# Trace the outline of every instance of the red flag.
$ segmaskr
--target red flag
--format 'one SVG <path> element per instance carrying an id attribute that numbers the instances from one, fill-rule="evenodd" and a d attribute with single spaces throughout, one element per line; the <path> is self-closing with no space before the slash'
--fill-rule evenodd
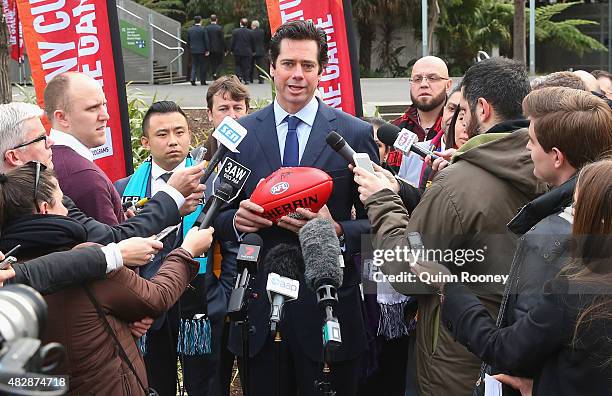
<path id="1" fill-rule="evenodd" d="M 107 8 L 107 0 L 17 0 L 27 50 L 39 106 L 44 107 L 43 94 L 47 82 L 57 75 L 69 71 L 85 72 L 99 82 L 103 89 L 107 100 L 107 108 L 110 115 L 106 131 L 107 143 L 93 150 L 95 161 L 113 181 L 126 175 L 126 170 L 131 170 L 131 147 L 124 147 L 124 137 L 122 131 L 127 115 L 120 110 L 125 102 L 125 90 L 123 82 L 123 70 L 116 70 L 117 55 L 113 51 L 111 26 L 118 30 L 117 21 L 109 20 L 109 13 L 116 19 L 116 10 Z M 127 138 L 129 143 L 129 128 L 126 128 Z M 114 5 L 112 1 L 108 4 Z"/>
<path id="2" fill-rule="evenodd" d="M 281 24 L 291 20 L 311 20 L 318 27 L 322 28 L 327 34 L 329 62 L 322 74 L 319 89 L 321 93 L 322 100 L 327 104 L 351 114 L 361 115 L 361 99 L 358 70 L 355 56 L 351 54 L 353 39 L 351 33 L 352 19 L 350 15 L 350 1 L 334 0 L 300 1 L 290 0 L 266 0 L 272 35 Z M 354 67 L 350 64 L 353 58 Z"/>
<path id="3" fill-rule="evenodd" d="M 2 7 L 4 11 L 5 20 L 7 25 L 10 50 L 10 55 L 15 61 L 19 61 L 23 52 L 23 36 L 21 30 L 17 8 L 17 4 L 15 0 L 2 0 Z"/>

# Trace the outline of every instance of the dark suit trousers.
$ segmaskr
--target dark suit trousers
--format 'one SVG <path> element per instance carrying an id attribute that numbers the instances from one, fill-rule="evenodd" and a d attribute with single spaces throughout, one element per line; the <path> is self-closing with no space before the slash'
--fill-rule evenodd
<path id="1" fill-rule="evenodd" d="M 210 64 L 210 68 L 212 75 L 212 79 L 214 79 L 218 78 L 218 73 L 221 66 L 223 62 L 224 53 L 222 52 L 210 52 L 208 59 L 209 59 Z"/>
<path id="2" fill-rule="evenodd" d="M 281 323 L 280 364 L 280 396 L 319 396 L 323 394 L 314 387 L 315 380 L 322 381 L 323 363 L 313 361 L 307 358 L 297 339 L 291 337 L 290 332 L 283 332 Z M 276 356 L 275 342 L 269 336 L 261 351 L 253 357 L 249 359 L 248 366 L 250 381 L 249 396 L 273 396 L 277 378 L 275 374 Z M 336 391 L 336 396 L 353 396 L 357 395 L 359 379 L 361 372 L 361 357 L 346 361 L 336 362 L 331 365 L 331 388 Z M 241 374 L 241 383 L 245 381 Z"/>
<path id="3" fill-rule="evenodd" d="M 144 357 L 149 385 L 157 391 L 160 396 L 175 396 L 177 392 L 177 355 L 176 350 L 178 335 L 179 322 L 177 304 L 167 314 L 167 319 L 158 331 L 148 331 L 147 352 Z M 185 388 L 190 396 L 215 396 L 220 395 L 220 387 L 217 374 L 223 327 L 223 320 L 211 322 L 212 344 L 212 350 L 211 354 L 196 357 L 188 356 L 180 357 L 183 370 L 183 380 Z"/>
<path id="4" fill-rule="evenodd" d="M 246 56 L 234 55 L 236 67 L 236 75 L 241 78 L 244 82 L 248 82 L 250 79 L 249 75 L 250 73 L 251 62 L 252 56 Z"/>
<path id="5" fill-rule="evenodd" d="M 249 74 L 252 82 L 254 78 L 254 74 L 260 82 L 263 82 L 263 75 L 260 70 L 259 70 L 254 66 L 256 65 L 265 70 L 265 56 L 255 56 L 252 58 L 251 67 L 251 73 Z"/>
<path id="6" fill-rule="evenodd" d="M 196 81 L 196 70 L 199 70 L 199 74 L 201 83 L 205 83 L 206 79 L 206 70 L 204 62 L 204 54 L 191 54 L 192 63 L 191 72 L 191 81 L 194 82 Z"/>

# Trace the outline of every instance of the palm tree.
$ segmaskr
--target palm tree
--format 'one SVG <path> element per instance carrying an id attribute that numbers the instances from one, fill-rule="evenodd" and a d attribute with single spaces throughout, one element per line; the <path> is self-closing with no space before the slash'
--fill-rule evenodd
<path id="1" fill-rule="evenodd" d="M 356 23 L 359 36 L 359 65 L 366 74 L 371 70 L 372 45 L 376 35 L 376 24 L 371 22 L 377 17 L 377 4 L 378 0 L 353 0 L 352 7 L 353 15 Z"/>
<path id="2" fill-rule="evenodd" d="M 601 43 L 593 38 L 582 33 L 576 26 L 593 25 L 599 25 L 595 21 L 580 19 L 569 19 L 558 21 L 552 21 L 551 19 L 563 11 L 582 2 L 572 2 L 568 3 L 559 3 L 536 8 L 535 12 L 536 36 L 536 40 L 541 41 L 550 40 L 560 47 L 564 48 L 581 56 L 588 51 L 607 51 L 607 48 Z"/>

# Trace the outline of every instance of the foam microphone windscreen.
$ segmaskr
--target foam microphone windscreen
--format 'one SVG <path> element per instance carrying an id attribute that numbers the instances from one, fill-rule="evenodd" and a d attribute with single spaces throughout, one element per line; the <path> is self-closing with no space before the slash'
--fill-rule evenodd
<path id="1" fill-rule="evenodd" d="M 326 219 L 320 218 L 316 218 L 307 222 L 301 229 L 299 233 L 299 238 L 305 265 L 304 277 L 308 286 L 315 291 L 323 284 L 328 284 L 337 288 L 342 284 L 343 278 L 343 273 L 339 264 L 340 248 L 338 239 L 332 222 Z"/>
<path id="2" fill-rule="evenodd" d="M 265 273 L 275 273 L 281 276 L 296 280 L 301 280 L 304 273 L 304 263 L 301 251 L 297 245 L 279 244 L 270 249 L 266 255 L 265 260 Z"/>
<path id="3" fill-rule="evenodd" d="M 392 124 L 387 123 L 380 126 L 377 131 L 377 136 L 380 141 L 388 146 L 393 147 L 396 140 L 401 130 L 400 128 Z"/>

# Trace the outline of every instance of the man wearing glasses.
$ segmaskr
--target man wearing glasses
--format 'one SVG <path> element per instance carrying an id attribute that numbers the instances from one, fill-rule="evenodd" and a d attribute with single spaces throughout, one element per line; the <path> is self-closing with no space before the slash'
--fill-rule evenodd
<path id="1" fill-rule="evenodd" d="M 109 226 L 85 215 L 68 196 L 64 195 L 63 204 L 68 210 L 68 216 L 82 223 L 87 228 L 89 241 L 104 244 L 115 242 L 134 236 L 148 237 L 159 232 L 166 227 L 176 224 L 180 221 L 179 209 L 185 201 L 186 197 L 196 190 L 203 172 L 204 164 L 175 172 L 169 180 L 166 190 L 158 192 L 143 208 L 139 215 L 131 218 L 124 223 L 114 226 Z M 7 104 L 0 104 L 0 172 L 4 172 L 32 161 L 37 161 L 49 168 L 53 168 L 51 145 L 55 142 L 45 134 L 45 130 L 40 119 L 43 112 L 38 106 L 26 103 L 14 102 Z"/>
<path id="2" fill-rule="evenodd" d="M 418 60 L 413 67 L 410 80 L 410 93 L 412 104 L 403 115 L 392 122 L 396 126 L 413 131 L 418 137 L 420 142 L 429 141 L 428 149 L 439 149 L 443 133 L 442 120 L 443 108 L 446 101 L 447 94 L 451 87 L 453 81 L 449 78 L 447 66 L 443 60 L 434 56 L 427 56 Z M 401 152 L 393 151 L 389 154 L 388 162 L 401 176 L 418 187 L 421 173 L 424 163 L 418 155 L 412 154 L 402 158 Z"/>

